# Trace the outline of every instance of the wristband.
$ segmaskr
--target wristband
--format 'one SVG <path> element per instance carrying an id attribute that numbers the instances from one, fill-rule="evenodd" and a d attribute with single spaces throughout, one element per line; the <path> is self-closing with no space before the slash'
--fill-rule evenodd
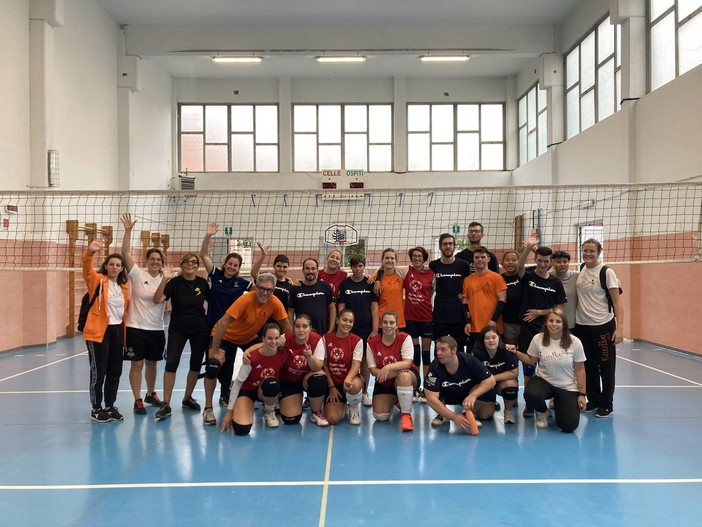
<path id="1" fill-rule="evenodd" d="M 581 396 L 586 397 L 586 393 L 580 392 L 578 392 L 578 395 Z"/>
<path id="2" fill-rule="evenodd" d="M 506 303 L 503 301 L 498 301 L 496 308 L 491 319 L 493 322 L 497 322 L 502 313 Z"/>
<path id="3" fill-rule="evenodd" d="M 462 304 L 464 320 L 466 323 L 471 320 L 471 316 L 467 304 Z"/>

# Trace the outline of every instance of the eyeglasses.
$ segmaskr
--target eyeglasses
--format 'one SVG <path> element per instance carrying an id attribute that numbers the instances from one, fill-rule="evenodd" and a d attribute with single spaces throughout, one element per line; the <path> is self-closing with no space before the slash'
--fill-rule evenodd
<path id="1" fill-rule="evenodd" d="M 470 234 L 480 234 L 484 231 L 477 229 L 469 229 L 468 232 Z"/>
<path id="2" fill-rule="evenodd" d="M 195 259 L 190 259 L 192 260 L 185 260 L 181 262 L 181 265 L 184 266 L 193 266 L 198 265 L 199 261 Z"/>
<path id="3" fill-rule="evenodd" d="M 275 288 L 266 288 L 259 286 L 257 286 L 258 290 L 262 293 L 267 294 L 272 294 L 275 290 Z"/>

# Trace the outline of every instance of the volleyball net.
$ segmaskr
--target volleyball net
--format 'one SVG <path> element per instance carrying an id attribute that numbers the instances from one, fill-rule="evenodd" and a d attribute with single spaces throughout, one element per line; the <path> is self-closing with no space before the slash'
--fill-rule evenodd
<path id="1" fill-rule="evenodd" d="M 517 187 L 407 190 L 364 190 L 360 192 L 295 191 L 217 192 L 182 191 L 104 192 L 0 192 L 2 223 L 0 230 L 0 271 L 74 271 L 80 268 L 80 256 L 94 237 L 103 237 L 106 254 L 120 251 L 124 231 L 119 217 L 127 211 L 138 221 L 132 233 L 132 254 L 140 264 L 147 248 L 162 247 L 170 265 L 177 265 L 182 254 L 198 251 L 209 222 L 220 224 L 211 253 L 213 261 L 218 264 L 229 251 L 241 253 L 246 271 L 257 254 L 257 240 L 271 248 L 264 266 L 270 266 L 276 254 L 287 254 L 292 268 L 299 267 L 306 256 L 323 259 L 332 248 L 340 248 L 347 263 L 351 254 L 365 254 L 369 266 L 378 265 L 383 248 L 396 248 L 400 265 L 408 263 L 407 248 L 424 246 L 432 258 L 438 257 L 438 236 L 445 232 L 455 234 L 459 247 L 464 245 L 469 223 L 476 221 L 484 226 L 483 244 L 499 256 L 506 250 L 521 249 L 522 242 L 535 228 L 543 245 L 572 252 L 574 262 L 579 260 L 579 246 L 587 237 L 601 239 L 607 263 L 692 262 L 701 259 L 702 203 L 702 182 L 663 184 Z"/>

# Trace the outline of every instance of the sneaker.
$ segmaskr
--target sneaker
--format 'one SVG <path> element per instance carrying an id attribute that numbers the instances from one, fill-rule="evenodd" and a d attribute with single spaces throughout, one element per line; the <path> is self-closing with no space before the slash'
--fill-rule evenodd
<path id="1" fill-rule="evenodd" d="M 101 408 L 91 410 L 91 420 L 100 423 L 106 423 L 111 421 L 112 419 L 109 414 L 105 410 Z"/>
<path id="2" fill-rule="evenodd" d="M 418 402 L 422 404 L 427 404 L 427 400 L 423 393 L 424 392 L 420 392 L 419 399 L 418 397 Z"/>
<path id="3" fill-rule="evenodd" d="M 254 402 L 254 409 L 260 409 L 264 408 L 264 404 L 262 401 L 258 400 Z M 220 403 L 221 405 L 221 400 Z"/>
<path id="4" fill-rule="evenodd" d="M 501 410 L 501 404 L 497 401 L 495 401 L 494 406 L 494 411 L 496 412 Z"/>
<path id="5" fill-rule="evenodd" d="M 358 405 L 348 405 L 348 416 L 349 424 L 354 425 L 360 425 L 362 421 L 361 416 Z"/>
<path id="6" fill-rule="evenodd" d="M 114 407 L 105 408 L 105 411 L 109 416 L 111 420 L 116 420 L 120 421 L 123 420 L 123 415 L 118 411 L 117 407 L 112 406 Z"/>
<path id="7" fill-rule="evenodd" d="M 516 423 L 516 419 L 514 409 L 512 408 L 509 409 L 505 408 L 504 413 L 504 424 L 514 424 Z"/>
<path id="8" fill-rule="evenodd" d="M 303 401 L 302 408 L 305 409 L 305 410 L 310 408 L 310 404 L 309 397 L 306 396 Z"/>
<path id="9" fill-rule="evenodd" d="M 431 424 L 432 428 L 438 428 L 442 426 L 447 422 L 444 418 L 444 417 L 438 414 L 432 419 Z"/>
<path id="10" fill-rule="evenodd" d="M 587 402 L 585 410 L 585 412 L 590 412 L 598 409 L 598 407 L 595 403 L 589 402 Z"/>
<path id="11" fill-rule="evenodd" d="M 189 409 L 195 411 L 200 411 L 201 407 L 200 406 L 195 399 L 191 396 L 182 401 L 182 408 L 187 409 Z"/>
<path id="12" fill-rule="evenodd" d="M 158 407 L 162 406 L 162 402 L 159 398 L 156 392 L 151 392 L 153 393 L 147 394 L 144 398 L 144 402 L 153 406 L 157 406 Z"/>
<path id="13" fill-rule="evenodd" d="M 406 431 L 413 431 L 413 422 L 412 415 L 409 413 L 403 413 L 401 419 L 401 429 L 403 432 Z"/>
<path id="14" fill-rule="evenodd" d="M 139 399 L 134 402 L 133 410 L 134 414 L 141 415 L 146 415 L 147 413 L 146 409 L 145 409 L 143 399 Z"/>
<path id="15" fill-rule="evenodd" d="M 203 414 L 203 424 L 207 426 L 214 426 L 216 423 L 216 419 L 214 414 L 213 409 L 208 407 L 204 409 Z"/>
<path id="16" fill-rule="evenodd" d="M 264 420 L 267 428 L 275 428 L 279 427 L 279 422 L 274 410 L 264 410 Z"/>
<path id="17" fill-rule="evenodd" d="M 371 395 L 370 397 L 368 393 L 364 393 L 362 397 L 362 405 L 365 407 L 372 407 L 372 400 Z"/>
<path id="18" fill-rule="evenodd" d="M 526 418 L 530 417 L 534 417 L 534 411 L 532 407 L 526 406 L 522 413 L 522 416 Z"/>
<path id="19" fill-rule="evenodd" d="M 171 417 L 171 412 L 172 414 L 171 407 L 166 403 L 164 403 L 155 414 L 155 418 L 156 420 L 160 420 L 165 419 Z"/>
<path id="20" fill-rule="evenodd" d="M 554 409 L 555 407 L 555 403 L 553 398 L 551 399 L 550 399 L 548 407 L 550 409 Z"/>
<path id="21" fill-rule="evenodd" d="M 551 411 L 547 409 L 545 412 L 536 412 L 536 427 L 541 429 L 548 428 L 548 419 Z"/>
<path id="22" fill-rule="evenodd" d="M 227 407 L 229 403 L 229 397 L 221 396 L 220 395 L 219 401 L 219 405 L 222 407 Z"/>
<path id="23" fill-rule="evenodd" d="M 419 392 L 417 391 L 416 390 L 413 394 L 412 399 L 413 403 L 418 402 L 419 398 Z"/>
<path id="24" fill-rule="evenodd" d="M 595 412 L 595 417 L 600 418 L 609 418 L 613 413 L 613 408 L 611 407 L 599 407 Z"/>
<path id="25" fill-rule="evenodd" d="M 276 400 L 274 404 L 274 410 L 275 414 L 280 414 L 280 405 L 279 400 Z"/>
<path id="26" fill-rule="evenodd" d="M 476 419 L 475 420 L 475 421 L 477 428 L 481 429 L 483 427 L 483 423 L 480 421 Z"/>
<path id="27" fill-rule="evenodd" d="M 320 408 L 317 412 L 313 412 L 311 416 L 311 421 L 316 424 L 320 427 L 325 427 L 329 426 L 329 424 L 324 415 L 324 411 Z"/>

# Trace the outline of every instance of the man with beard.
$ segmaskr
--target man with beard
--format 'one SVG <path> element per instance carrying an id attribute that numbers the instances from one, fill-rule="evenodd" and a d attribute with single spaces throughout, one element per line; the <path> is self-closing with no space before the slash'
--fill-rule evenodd
<path id="1" fill-rule="evenodd" d="M 306 258 L 303 263 L 303 271 L 304 277 L 299 286 L 293 287 L 289 300 L 288 311 L 289 322 L 292 326 L 296 315 L 305 314 L 311 318 L 312 328 L 321 335 L 334 330 L 336 315 L 336 305 L 331 286 L 318 279 L 318 262 L 313 258 Z"/>

